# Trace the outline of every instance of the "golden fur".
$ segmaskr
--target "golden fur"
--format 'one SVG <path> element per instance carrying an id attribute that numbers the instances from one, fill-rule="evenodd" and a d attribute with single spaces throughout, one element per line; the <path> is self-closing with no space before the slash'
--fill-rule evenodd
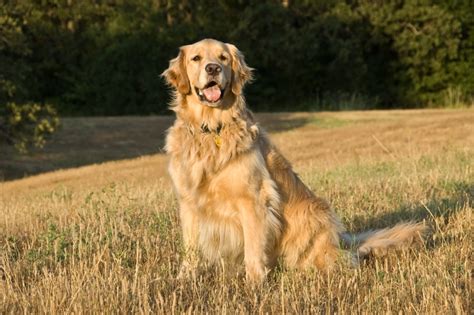
<path id="1" fill-rule="evenodd" d="M 206 39 L 194 44 L 181 47 L 178 55 L 163 74 L 168 83 L 174 88 L 174 98 L 171 108 L 176 112 L 176 121 L 169 130 L 166 141 L 166 150 L 170 156 L 169 170 L 180 206 L 180 215 L 186 252 L 180 275 L 185 276 L 196 268 L 198 251 L 210 262 L 228 261 L 235 263 L 244 261 L 247 277 L 253 281 L 261 281 L 281 256 L 286 266 L 298 268 L 314 267 L 327 270 L 339 256 L 351 257 L 353 261 L 370 254 L 383 253 L 388 247 L 399 247 L 410 243 L 421 235 L 424 229 L 422 224 L 403 223 L 389 229 L 354 235 L 346 233 L 341 223 L 326 201 L 316 196 L 303 183 L 293 170 L 290 164 L 270 142 L 265 133 L 255 121 L 252 114 L 246 107 L 242 92 L 244 84 L 252 79 L 252 69 L 247 66 L 242 55 L 235 46 L 210 39 Z M 340 242 L 353 247 L 352 252 L 340 249 Z M 218 65 L 219 71 L 208 70 L 209 64 Z"/>

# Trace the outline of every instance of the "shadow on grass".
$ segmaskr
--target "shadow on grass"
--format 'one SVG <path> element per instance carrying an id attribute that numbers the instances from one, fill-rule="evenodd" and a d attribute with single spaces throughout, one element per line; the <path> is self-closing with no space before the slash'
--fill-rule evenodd
<path id="1" fill-rule="evenodd" d="M 474 184 L 464 181 L 458 181 L 450 183 L 451 198 L 434 198 L 426 203 L 409 204 L 401 205 L 398 209 L 382 215 L 369 218 L 362 216 L 356 216 L 353 221 L 354 225 L 361 228 L 353 232 L 358 232 L 370 229 L 377 229 L 389 227 L 401 222 L 419 222 L 425 220 L 431 230 L 428 234 L 435 232 L 438 227 L 438 222 L 440 218 L 446 225 L 452 219 L 450 218 L 466 207 L 474 208 Z M 427 236 L 426 248 L 433 248 L 437 246 L 435 241 L 431 238 Z M 451 242 L 450 236 L 443 238 L 443 242 Z"/>
<path id="2" fill-rule="evenodd" d="M 164 144 L 165 133 L 174 120 L 172 116 L 152 116 L 148 117 L 90 117 L 62 118 L 60 128 L 53 136 L 43 149 L 34 149 L 25 155 L 20 155 L 11 147 L 4 145 L 0 147 L 2 154 L 0 161 L 0 180 L 11 180 L 60 169 L 72 168 L 110 161 L 134 158 L 145 155 L 160 153 Z"/>
<path id="3" fill-rule="evenodd" d="M 257 116 L 257 120 L 260 124 L 267 132 L 274 133 L 289 131 L 306 125 L 311 122 L 311 119 L 302 117 L 288 117 L 284 114 L 263 114 Z"/>

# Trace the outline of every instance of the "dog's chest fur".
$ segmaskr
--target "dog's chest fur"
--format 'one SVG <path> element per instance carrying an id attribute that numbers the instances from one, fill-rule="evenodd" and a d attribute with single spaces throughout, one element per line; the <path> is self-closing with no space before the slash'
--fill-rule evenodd
<path id="1" fill-rule="evenodd" d="M 173 127 L 170 128 L 167 136 L 165 150 L 171 155 L 171 159 L 179 161 L 179 168 L 189 175 L 189 187 L 198 187 L 211 176 L 214 177 L 225 168 L 229 163 L 254 149 L 259 132 L 258 126 L 241 119 L 236 119 L 226 124 L 220 126 L 219 130 L 215 129 L 191 126 L 180 120 L 176 121 Z"/>

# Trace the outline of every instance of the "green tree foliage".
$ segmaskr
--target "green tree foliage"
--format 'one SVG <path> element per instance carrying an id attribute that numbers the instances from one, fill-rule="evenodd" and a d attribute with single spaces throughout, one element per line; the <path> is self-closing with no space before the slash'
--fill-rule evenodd
<path id="1" fill-rule="evenodd" d="M 27 39 L 22 31 L 22 27 L 25 22 L 21 17 L 21 12 L 19 12 L 12 6 L 4 5 L 0 7 L 0 98 L 0 105 L 5 106 L 6 102 L 16 98 L 21 98 L 26 96 L 27 92 L 25 89 L 27 78 L 30 72 L 30 68 L 26 60 L 27 56 L 29 56 L 31 52 L 28 45 Z"/>
<path id="2" fill-rule="evenodd" d="M 453 81 L 453 74 L 448 65 L 458 57 L 460 40 L 460 22 L 449 12 L 427 2 L 407 0 L 389 2 L 384 7 L 370 0 L 360 5 L 360 11 L 374 26 L 373 31 L 386 38 L 390 48 L 396 56 L 388 64 L 393 74 L 392 88 L 393 98 L 405 104 L 429 104 L 436 103 L 437 99 L 442 92 L 449 87 L 449 83 Z"/>
<path id="3" fill-rule="evenodd" d="M 31 80 L 34 66 L 29 59 L 33 54 L 27 37 L 23 30 L 27 22 L 24 18 L 23 11 L 18 7 L 8 3 L 0 7 L 0 70 L 0 115 L 0 141 L 5 141 L 13 145 L 22 153 L 26 153 L 31 146 L 42 147 L 48 137 L 55 131 L 59 123 L 56 112 L 52 106 L 25 102 L 29 98 L 35 94 L 28 88 L 32 86 Z"/>
<path id="4" fill-rule="evenodd" d="M 457 57 L 455 61 L 449 65 L 449 71 L 454 74 L 454 78 L 449 84 L 449 91 L 452 90 L 459 92 L 460 101 L 463 102 L 470 101 L 466 98 L 471 98 L 474 90 L 474 77 L 473 73 L 474 65 L 474 0 L 440 0 L 434 2 L 445 10 L 452 13 L 455 18 L 460 24 L 460 42 Z"/>
<path id="5" fill-rule="evenodd" d="M 354 0 L 264 0 L 260 1 L 240 0 L 110 0 L 106 1 L 90 0 L 8 0 L 2 4 L 1 37 L 9 40 L 0 42 L 0 100 L 3 104 L 12 100 L 54 104 L 62 114 L 96 115 L 167 113 L 168 89 L 158 77 L 180 46 L 209 36 L 234 43 L 243 51 L 250 65 L 256 68 L 256 81 L 247 88 L 246 94 L 252 108 L 259 110 L 289 109 L 294 110 L 332 108 L 331 103 L 337 108 L 346 99 L 360 98 L 362 107 L 414 107 L 451 105 L 446 103 L 446 95 L 455 92 L 467 103 L 474 97 L 474 51 L 474 7 L 471 0 Z"/>

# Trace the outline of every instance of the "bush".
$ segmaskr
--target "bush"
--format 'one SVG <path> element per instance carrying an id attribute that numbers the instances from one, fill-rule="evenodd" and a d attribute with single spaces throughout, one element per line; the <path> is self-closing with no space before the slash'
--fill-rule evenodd
<path id="1" fill-rule="evenodd" d="M 42 105 L 35 103 L 29 103 L 20 105 L 13 103 L 8 103 L 5 108 L 4 113 L 2 113 L 3 118 L 3 122 L 0 126 L 0 139 L 10 144 L 14 145 L 17 150 L 22 153 L 26 153 L 32 146 L 42 148 L 48 137 L 59 127 L 59 120 L 56 112 L 51 105 Z"/>

